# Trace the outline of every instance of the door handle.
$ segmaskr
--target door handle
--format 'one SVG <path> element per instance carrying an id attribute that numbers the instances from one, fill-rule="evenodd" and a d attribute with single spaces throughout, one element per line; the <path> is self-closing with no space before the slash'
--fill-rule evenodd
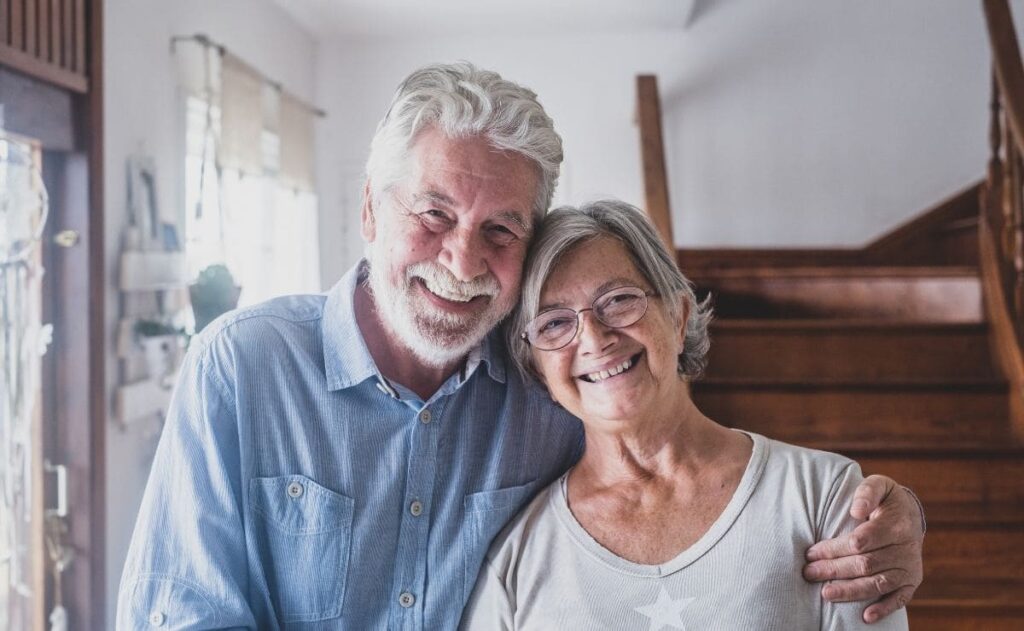
<path id="1" fill-rule="evenodd" d="M 65 248 L 71 248 L 78 244 L 80 240 L 80 234 L 74 230 L 64 230 L 55 235 L 54 239 L 54 243 L 59 246 Z"/>
<path id="2" fill-rule="evenodd" d="M 67 516 L 67 469 L 65 465 L 54 465 L 48 460 L 44 460 L 44 469 L 46 473 L 53 473 L 56 475 L 57 487 L 57 507 L 54 509 L 46 509 L 44 514 L 48 517 L 53 516 L 62 518 Z"/>

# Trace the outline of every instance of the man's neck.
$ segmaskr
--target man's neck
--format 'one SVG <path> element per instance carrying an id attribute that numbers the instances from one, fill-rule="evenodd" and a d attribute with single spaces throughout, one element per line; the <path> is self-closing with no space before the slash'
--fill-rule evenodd
<path id="1" fill-rule="evenodd" d="M 363 283 L 357 283 L 354 299 L 356 321 L 370 354 L 378 368 L 385 377 L 409 389 L 425 401 L 429 399 L 451 375 L 455 373 L 464 362 L 465 357 L 442 368 L 425 365 L 386 328 L 378 312 L 372 295 Z"/>

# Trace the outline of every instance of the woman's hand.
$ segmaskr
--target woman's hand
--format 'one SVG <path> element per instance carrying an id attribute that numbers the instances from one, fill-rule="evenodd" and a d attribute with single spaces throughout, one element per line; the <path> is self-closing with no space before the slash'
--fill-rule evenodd
<path id="1" fill-rule="evenodd" d="M 923 578 L 922 553 L 924 534 L 924 517 L 919 500 L 889 477 L 873 475 L 862 481 L 856 490 L 850 513 L 856 519 L 865 521 L 849 534 L 819 542 L 807 550 L 806 557 L 809 562 L 804 568 L 804 577 L 811 582 L 834 581 L 823 587 L 822 596 L 829 601 L 840 602 L 863 600 L 878 600 L 865 609 L 863 616 L 865 622 L 871 623 L 882 619 L 909 602 Z"/>

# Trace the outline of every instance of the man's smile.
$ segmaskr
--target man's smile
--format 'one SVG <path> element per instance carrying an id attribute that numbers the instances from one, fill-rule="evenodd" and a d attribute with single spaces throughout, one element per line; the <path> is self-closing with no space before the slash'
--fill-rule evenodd
<path id="1" fill-rule="evenodd" d="M 415 277 L 412 282 L 414 286 L 433 304 L 446 311 L 461 313 L 475 312 L 488 303 L 492 297 L 485 295 L 471 295 L 449 292 L 441 288 L 429 286 L 423 278 Z"/>

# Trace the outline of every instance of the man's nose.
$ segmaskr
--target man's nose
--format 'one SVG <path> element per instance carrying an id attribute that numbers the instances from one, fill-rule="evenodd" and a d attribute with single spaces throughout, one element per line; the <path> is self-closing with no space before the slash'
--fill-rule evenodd
<path id="1" fill-rule="evenodd" d="M 600 354 L 615 342 L 615 330 L 601 322 L 594 313 L 593 309 L 587 309 L 578 313 L 578 343 L 579 351 L 586 354 Z"/>
<path id="2" fill-rule="evenodd" d="M 457 230 L 449 233 L 445 238 L 439 259 L 459 281 L 471 281 L 487 271 L 483 245 L 470 230 Z"/>

